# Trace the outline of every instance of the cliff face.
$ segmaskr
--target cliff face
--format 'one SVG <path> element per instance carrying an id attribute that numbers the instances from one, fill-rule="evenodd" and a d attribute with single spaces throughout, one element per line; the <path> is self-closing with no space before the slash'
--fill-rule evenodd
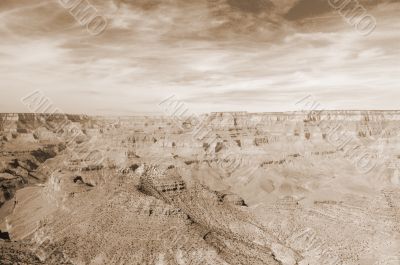
<path id="1" fill-rule="evenodd" d="M 399 205 L 398 198 L 400 179 L 398 164 L 400 157 L 400 111 L 325 111 L 321 112 L 263 113 L 212 113 L 193 117 L 90 117 L 82 115 L 0 114 L 0 230 L 8 232 L 11 238 L 22 243 L 12 245 L 0 244 L 5 254 L 19 246 L 22 252 L 40 258 L 40 262 L 50 264 L 55 260 L 66 262 L 91 264 L 97 259 L 107 264 L 130 263 L 200 264 L 205 256 L 211 264 L 336 264 L 330 261 L 340 258 L 344 264 L 361 264 L 360 256 L 368 256 L 374 262 L 383 262 L 385 251 L 378 246 L 385 239 L 389 250 L 398 250 Z M 142 254 L 134 256 L 127 255 L 133 249 Z M 53 249 L 62 249 L 63 255 L 58 255 Z M 372 247 L 361 247 L 363 242 L 368 242 Z M 35 245 L 34 252 L 27 248 L 29 244 Z M 308 238 L 316 238 L 311 245 Z"/>
<path id="2" fill-rule="evenodd" d="M 261 141 L 278 141 L 277 135 L 283 140 L 294 140 L 290 137 L 299 136 L 310 140 L 311 136 L 321 137 L 328 126 L 341 125 L 348 131 L 361 137 L 378 136 L 391 126 L 396 126 L 400 119 L 400 113 L 395 111 L 322 111 L 309 113 L 302 112 L 282 113 L 214 113 L 202 115 L 191 121 L 191 118 L 179 117 L 118 117 L 105 119 L 101 117 L 90 117 L 83 115 L 69 115 L 59 114 L 55 115 L 39 114 L 0 114 L 0 131 L 3 135 L 8 132 L 16 132 L 20 134 L 30 134 L 40 129 L 44 132 L 44 128 L 53 133 L 62 133 L 72 127 L 84 128 L 86 134 L 94 134 L 116 129 L 120 129 L 122 134 L 128 136 L 127 140 L 133 143 L 152 143 L 164 147 L 175 147 L 187 145 L 195 146 L 202 144 L 197 142 L 206 139 L 220 138 L 229 135 L 233 137 L 244 137 L 244 142 L 250 144 Z M 190 127 L 186 124 L 190 122 Z M 238 140 L 237 145 L 241 145 Z"/>
<path id="3" fill-rule="evenodd" d="M 90 117 L 83 115 L 11 114 L 0 114 L 0 127 L 2 154 L 3 155 L 1 173 L 14 170 L 9 166 L 13 159 L 24 162 L 30 161 L 40 169 L 39 165 L 48 159 L 55 156 L 57 152 L 62 152 L 76 160 L 77 165 L 70 165 L 71 170 L 84 162 L 88 164 L 102 164 L 107 157 L 109 163 L 128 168 L 134 162 L 151 162 L 162 163 L 169 161 L 184 163 L 200 181 L 214 183 L 212 187 L 221 190 L 229 186 L 237 192 L 243 192 L 242 197 L 253 196 L 243 190 L 243 182 L 247 188 L 252 181 L 261 178 L 265 171 L 271 171 L 279 175 L 286 171 L 294 171 L 283 174 L 292 174 L 300 170 L 316 172 L 337 163 L 352 167 L 353 174 L 360 175 L 364 169 L 368 174 L 377 170 L 386 170 L 388 176 L 379 184 L 398 183 L 396 162 L 398 158 L 397 149 L 392 147 L 397 144 L 400 125 L 400 111 L 318 111 L 312 112 L 270 113 L 249 113 L 243 112 L 206 114 L 195 117 Z M 301 196 L 303 190 L 310 190 L 310 187 L 298 187 L 292 183 L 281 183 L 275 179 L 261 180 L 263 191 L 287 190 L 291 194 Z M 28 177 L 26 183 L 31 183 L 30 179 L 34 180 L 34 170 L 24 174 Z M 387 167 L 377 167 L 377 156 Z M 50 154 L 42 150 L 53 150 Z"/>
<path id="4" fill-rule="evenodd" d="M 27 127 L 27 129 L 35 129 L 41 126 L 49 125 L 53 123 L 61 125 L 64 121 L 78 122 L 82 123 L 88 120 L 88 116 L 84 115 L 57 114 L 47 114 L 25 113 L 16 114 L 14 113 L 0 113 L 0 120 L 4 128 L 2 129 L 6 129 L 9 127 L 16 127 L 20 128 Z"/>
<path id="5" fill-rule="evenodd" d="M 386 146 L 396 144 L 400 123 L 400 113 L 396 111 L 324 111 L 320 112 L 264 113 L 212 113 L 189 118 L 181 117 L 120 117 L 108 118 L 79 115 L 11 114 L 0 114 L 0 131 L 3 156 L 10 156 L 14 152 L 21 154 L 39 154 L 42 147 L 56 146 L 61 151 L 68 152 L 79 161 L 107 154 L 116 158 L 112 163 L 128 166 L 130 162 L 136 160 L 145 161 L 180 160 L 200 175 L 207 169 L 231 181 L 242 179 L 239 175 L 263 169 L 280 171 L 284 168 L 294 170 L 311 159 L 324 162 L 328 159 L 346 161 L 354 165 L 365 156 L 381 156 L 392 163 L 397 159 L 396 149 L 385 150 Z M 10 158 L 5 158 L 3 164 L 9 164 Z M 2 172 L 8 167 L 3 165 Z"/>

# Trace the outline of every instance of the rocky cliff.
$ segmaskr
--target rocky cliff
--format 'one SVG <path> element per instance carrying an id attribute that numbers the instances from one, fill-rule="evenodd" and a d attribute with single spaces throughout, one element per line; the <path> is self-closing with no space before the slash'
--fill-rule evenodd
<path id="1" fill-rule="evenodd" d="M 398 165 L 400 157 L 399 143 L 400 111 L 322 111 L 317 112 L 265 113 L 213 113 L 189 117 L 93 117 L 77 115 L 1 114 L 0 125 L 0 229 L 12 239 L 0 244 L 0 255 L 12 255 L 17 248 L 34 264 L 52 264 L 55 260 L 69 264 L 197 264 L 310 264 L 372 264 L 385 261 L 387 251 L 396 254 L 399 248 L 399 194 L 400 177 Z M 130 255 L 134 248 L 136 255 Z"/>

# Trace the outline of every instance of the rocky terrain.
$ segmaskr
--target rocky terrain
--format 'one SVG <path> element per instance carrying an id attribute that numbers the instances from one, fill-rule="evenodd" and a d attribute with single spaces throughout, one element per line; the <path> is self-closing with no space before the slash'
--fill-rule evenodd
<path id="1" fill-rule="evenodd" d="M 0 264 L 261 264 L 332 264 L 389 265 L 400 264 L 400 176 L 399 172 L 400 152 L 400 111 L 316 111 L 281 113 L 214 113 L 188 117 L 103 117 L 55 114 L 0 114 Z"/>

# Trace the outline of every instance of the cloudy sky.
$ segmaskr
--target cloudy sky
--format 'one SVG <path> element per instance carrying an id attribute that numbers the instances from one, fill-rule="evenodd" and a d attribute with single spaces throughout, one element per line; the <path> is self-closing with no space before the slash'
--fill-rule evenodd
<path id="1" fill-rule="evenodd" d="M 104 32 L 95 36 L 88 31 L 84 23 L 79 24 L 65 4 L 74 0 L 0 0 L 0 83 L 2 95 L 0 99 L 0 112 L 30 112 L 20 99 L 33 91 L 38 90 L 51 99 L 55 106 L 65 112 L 114 115 L 155 114 L 160 113 L 159 102 L 173 94 L 181 100 L 194 112 L 201 113 L 215 111 L 289 111 L 301 108 L 296 102 L 309 95 L 324 109 L 400 109 L 400 22 L 398 1 L 363 0 L 359 2 L 376 21 L 376 27 L 368 36 L 359 29 L 364 25 L 355 23 L 362 17 L 356 16 L 351 24 L 343 16 L 345 9 L 340 13 L 328 4 L 327 0 L 88 0 L 108 24 Z"/>

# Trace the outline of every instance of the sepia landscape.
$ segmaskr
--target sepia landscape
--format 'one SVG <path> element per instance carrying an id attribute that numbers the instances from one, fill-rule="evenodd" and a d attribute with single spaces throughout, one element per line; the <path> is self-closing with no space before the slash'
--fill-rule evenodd
<path id="1" fill-rule="evenodd" d="M 213 113 L 201 116 L 201 125 L 192 117 L 179 124 L 176 119 L 165 117 L 93 117 L 81 115 L 1 114 L 1 228 L 4 241 L 0 241 L 2 264 L 306 264 L 397 264 L 400 248 L 400 172 L 397 166 L 400 159 L 400 111 L 324 111 L 320 112 L 266 113 Z M 194 127 L 198 128 L 201 141 L 193 137 Z"/>
<path id="2" fill-rule="evenodd" d="M 0 0 L 0 265 L 380 265 L 400 265 L 400 67 L 400 0 L 33 0 Z"/>

